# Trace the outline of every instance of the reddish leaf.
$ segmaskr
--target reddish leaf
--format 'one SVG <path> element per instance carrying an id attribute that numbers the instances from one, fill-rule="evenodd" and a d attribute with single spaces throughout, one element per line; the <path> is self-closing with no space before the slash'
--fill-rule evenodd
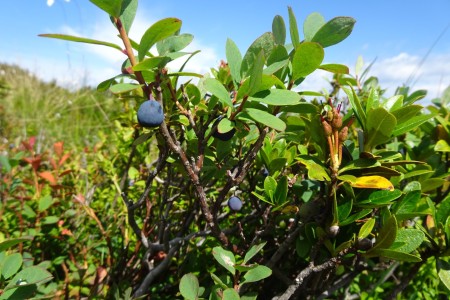
<path id="1" fill-rule="evenodd" d="M 64 176 L 72 172 L 72 170 L 70 169 L 68 169 L 64 171 L 59 174 L 60 177 Z"/>
<path id="2" fill-rule="evenodd" d="M 57 167 L 55 160 L 52 158 L 49 159 L 51 166 L 52 164 L 52 167 L 54 170 L 58 168 Z"/>
<path id="3" fill-rule="evenodd" d="M 63 146 L 64 142 L 56 142 L 55 144 L 54 142 L 53 148 L 54 146 L 54 150 L 58 157 L 61 157 L 63 154 Z"/>
<path id="4" fill-rule="evenodd" d="M 47 171 L 43 171 L 45 172 L 40 172 L 38 175 L 42 178 L 48 181 L 50 184 L 55 185 L 57 183 L 56 180 L 51 172 Z"/>
<path id="5" fill-rule="evenodd" d="M 28 158 L 23 158 L 24 161 L 31 165 L 35 172 L 37 171 L 41 163 L 41 157 L 39 154 L 39 156 Z"/>
<path id="6" fill-rule="evenodd" d="M 59 162 L 59 165 L 57 166 L 61 167 L 64 163 L 70 156 L 71 155 L 70 153 L 66 153 L 63 157 L 62 156 Z"/>

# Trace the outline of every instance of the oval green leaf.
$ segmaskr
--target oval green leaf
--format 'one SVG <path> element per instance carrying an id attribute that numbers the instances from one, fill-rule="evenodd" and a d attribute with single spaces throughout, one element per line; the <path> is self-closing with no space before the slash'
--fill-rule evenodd
<path id="1" fill-rule="evenodd" d="M 199 287 L 199 282 L 197 278 L 194 274 L 190 273 L 186 274 L 182 277 L 179 285 L 179 289 L 182 296 L 187 300 L 194 300 L 198 299 Z"/>
<path id="2" fill-rule="evenodd" d="M 293 91 L 288 90 L 274 89 L 262 91 L 248 98 L 248 100 L 260 102 L 271 105 L 278 106 L 291 105 L 295 105 L 299 104 L 301 99 L 300 95 Z"/>
<path id="3" fill-rule="evenodd" d="M 320 43 L 324 48 L 338 43 L 348 37 L 352 31 L 356 20 L 350 17 L 335 17 L 322 26 L 315 34 L 311 41 Z"/>
<path id="4" fill-rule="evenodd" d="M 248 108 L 244 110 L 248 113 L 248 114 L 253 120 L 266 126 L 274 129 L 279 131 L 283 131 L 286 129 L 286 125 L 284 121 L 283 121 L 277 117 L 265 111 L 264 111 L 257 109 Z"/>
<path id="5" fill-rule="evenodd" d="M 143 60 L 143 59 L 154 44 L 172 35 L 178 31 L 181 27 L 182 21 L 176 18 L 166 18 L 158 21 L 148 28 L 141 38 L 138 51 L 138 55 L 139 61 Z"/>
<path id="6" fill-rule="evenodd" d="M 17 273 L 17 271 L 21 268 L 23 260 L 22 257 L 23 256 L 19 253 L 14 253 L 10 255 L 9 255 L 3 260 L 3 264 L 1 270 L 1 275 L 6 279 L 10 278 L 12 276 Z"/>
<path id="7" fill-rule="evenodd" d="M 229 92 L 228 92 L 222 84 L 217 79 L 211 78 L 207 78 L 203 81 L 203 85 L 205 89 L 215 95 L 224 106 L 233 107 L 232 101 L 231 101 Z"/>
<path id="8" fill-rule="evenodd" d="M 297 46 L 295 53 L 293 57 L 292 66 L 293 69 L 292 74 L 292 80 L 295 81 L 300 78 L 305 77 L 310 74 L 318 68 L 321 64 L 324 58 L 324 51 L 321 45 L 317 43 L 309 42 L 305 42 Z"/>
<path id="9" fill-rule="evenodd" d="M 303 31 L 305 36 L 305 41 L 311 41 L 319 29 L 325 24 L 325 20 L 323 16 L 319 13 L 318 12 L 314 12 L 310 14 L 309 14 L 305 20 L 304 23 L 303 27 Z"/>

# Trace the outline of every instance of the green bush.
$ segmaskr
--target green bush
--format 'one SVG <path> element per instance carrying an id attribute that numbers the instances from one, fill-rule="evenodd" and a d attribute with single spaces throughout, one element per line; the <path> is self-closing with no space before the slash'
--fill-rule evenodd
<path id="1" fill-rule="evenodd" d="M 362 60 L 358 60 L 354 76 L 344 64 L 323 64 L 325 48 L 343 41 L 351 32 L 356 20 L 349 17 L 337 17 L 327 21 L 317 12 L 305 18 L 302 36 L 292 9 L 288 9 L 288 27 L 282 16 L 275 16 L 271 31 L 259 36 L 243 55 L 231 39 L 226 42 L 226 60 L 208 76 L 184 71 L 192 56 L 202 54 L 182 52 L 194 37 L 181 31 L 181 20 L 174 18 L 163 19 L 150 26 L 139 41 L 131 41 L 128 37 L 137 7 L 137 0 L 91 1 L 110 16 L 125 46 L 60 34 L 45 34 L 41 36 L 109 46 L 127 55 L 120 74 L 99 84 L 98 90 L 114 93 L 122 104 L 122 114 L 98 138 L 97 143 L 81 151 L 67 152 L 60 141 L 41 152 L 35 148 L 35 139 L 28 139 L 1 156 L 2 174 L 0 257 L 2 298 L 8 298 L 13 291 L 23 288 L 13 275 L 34 268 L 47 269 L 54 276 L 32 282 L 30 295 L 73 298 L 80 297 L 119 299 L 150 297 L 154 299 L 269 299 L 382 298 L 445 299 L 450 287 L 449 243 L 450 235 L 450 199 L 448 186 L 449 118 L 447 102 L 438 102 L 425 108 L 417 103 L 427 92 L 400 88 L 393 97 L 386 97 L 376 78 L 368 76 L 369 69 L 362 70 Z M 156 100 L 164 113 L 164 122 L 149 128 L 140 125 L 135 114 L 143 102 Z M 302 90 L 302 81 L 318 68 L 333 73 L 330 94 Z M 167 64 L 176 59 L 185 61 L 179 70 L 168 70 Z M 234 196 L 242 200 L 242 207 L 227 201 Z M 25 257 L 32 258 L 37 266 L 21 264 Z"/>

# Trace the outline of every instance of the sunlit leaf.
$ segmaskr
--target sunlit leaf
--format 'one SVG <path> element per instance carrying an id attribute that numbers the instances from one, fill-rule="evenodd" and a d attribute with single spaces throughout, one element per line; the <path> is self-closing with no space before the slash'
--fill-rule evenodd
<path id="1" fill-rule="evenodd" d="M 241 81 L 241 73 L 240 73 L 242 61 L 242 56 L 236 44 L 231 39 L 227 39 L 226 46 L 226 56 L 228 65 L 230 69 L 230 72 L 231 76 L 236 84 L 239 84 Z"/>
<path id="2" fill-rule="evenodd" d="M 319 13 L 318 12 L 314 12 L 310 14 L 309 14 L 305 20 L 303 26 L 303 30 L 305 38 L 305 41 L 311 41 L 319 29 L 325 24 L 325 20 L 323 16 Z"/>
<path id="3" fill-rule="evenodd" d="M 249 100 L 254 101 L 261 102 L 266 104 L 278 106 L 291 105 L 295 105 L 300 103 L 300 95 L 292 91 L 288 90 L 274 89 L 262 91 L 248 98 Z"/>
<path id="4" fill-rule="evenodd" d="M 293 67 L 292 76 L 292 80 L 295 81 L 300 78 L 305 77 L 317 69 L 321 64 L 323 60 L 324 56 L 324 51 L 321 45 L 317 43 L 309 42 L 304 42 L 297 46 L 295 52 L 292 62 L 292 69 Z"/>
<path id="5" fill-rule="evenodd" d="M 115 44 L 107 42 L 92 39 L 74 36 L 62 34 L 39 34 L 40 37 L 44 37 L 53 38 L 57 39 L 70 41 L 74 42 L 78 42 L 92 44 L 101 45 L 113 48 L 122 52 L 122 48 L 119 46 Z"/>
<path id="6" fill-rule="evenodd" d="M 296 46 L 300 44 L 300 37 L 298 29 L 297 21 L 294 13 L 291 6 L 288 7 L 289 23 L 290 34 L 292 43 L 295 49 Z"/>
<path id="7" fill-rule="evenodd" d="M 174 18 L 166 18 L 158 21 L 148 28 L 141 38 L 138 51 L 138 55 L 139 61 L 143 60 L 143 59 L 154 44 L 172 35 L 176 32 L 181 28 L 181 20 Z"/>
<path id="8" fill-rule="evenodd" d="M 199 287 L 199 283 L 197 278 L 194 274 L 190 273 L 186 274 L 182 277 L 179 285 L 179 289 L 182 296 L 187 300 L 194 300 L 198 299 Z"/>
<path id="9" fill-rule="evenodd" d="M 273 20 L 272 25 L 272 32 L 274 36 L 274 40 L 276 44 L 283 45 L 285 44 L 286 36 L 286 26 L 284 20 L 280 15 L 276 15 Z"/>
<path id="10" fill-rule="evenodd" d="M 245 111 L 253 120 L 262 124 L 269 127 L 279 131 L 283 131 L 286 129 L 286 125 L 284 121 L 283 121 L 277 117 L 265 111 L 264 111 L 257 109 L 250 108 L 246 108 Z"/>
<path id="11" fill-rule="evenodd" d="M 235 267 L 234 269 L 235 262 L 235 258 L 233 254 L 233 253 L 218 246 L 214 247 L 212 253 L 217 262 L 230 272 L 233 276 L 235 273 Z"/>
<path id="12" fill-rule="evenodd" d="M 340 42 L 349 36 L 353 29 L 356 20 L 350 17 L 335 17 L 322 26 L 315 34 L 311 41 L 320 43 L 323 47 L 327 47 L 336 44 Z"/>

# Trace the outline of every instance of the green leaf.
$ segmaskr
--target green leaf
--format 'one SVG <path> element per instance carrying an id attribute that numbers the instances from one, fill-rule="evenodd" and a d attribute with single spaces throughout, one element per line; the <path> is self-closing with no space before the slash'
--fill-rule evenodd
<path id="1" fill-rule="evenodd" d="M 266 244 L 266 242 L 264 242 L 262 243 L 257 245 L 253 245 L 247 252 L 245 255 L 243 263 L 246 264 L 257 254 L 261 251 Z"/>
<path id="2" fill-rule="evenodd" d="M 107 42 L 92 39 L 62 34 L 39 34 L 40 37 L 44 37 L 53 38 L 57 39 L 70 41 L 74 42 L 78 42 L 92 44 L 101 45 L 113 48 L 122 52 L 122 48 L 119 46 L 115 44 Z"/>
<path id="3" fill-rule="evenodd" d="M 274 47 L 274 38 L 272 32 L 266 32 L 256 39 L 250 46 L 244 56 L 242 61 L 240 73 L 242 78 L 249 76 L 249 72 L 253 66 L 255 58 L 256 58 L 262 49 L 265 57 L 269 57 Z"/>
<path id="4" fill-rule="evenodd" d="M 279 205 L 285 203 L 287 199 L 288 189 L 288 181 L 286 176 L 282 176 L 278 181 L 274 196 L 274 202 Z"/>
<path id="5" fill-rule="evenodd" d="M 138 52 L 138 58 L 141 62 L 143 59 L 154 44 L 172 35 L 178 31 L 181 27 L 182 21 L 176 18 L 167 18 L 156 22 L 150 27 L 146 31 L 143 35 L 140 41 Z"/>
<path id="6" fill-rule="evenodd" d="M 22 270 L 14 276 L 5 289 L 6 290 L 19 286 L 37 284 L 39 285 L 49 281 L 53 278 L 52 274 L 43 268 L 36 266 L 32 266 Z"/>
<path id="7" fill-rule="evenodd" d="M 58 222 L 59 221 L 59 217 L 55 216 L 46 216 L 48 217 L 44 217 L 41 221 L 41 223 L 45 225 L 54 224 Z"/>
<path id="8" fill-rule="evenodd" d="M 242 56 L 236 44 L 232 40 L 228 38 L 226 44 L 226 57 L 228 65 L 230 69 L 230 73 L 236 85 L 237 86 L 241 81 L 241 73 L 240 73 L 242 61 Z"/>
<path id="9" fill-rule="evenodd" d="M 90 0 L 91 4 L 92 3 L 110 15 L 110 16 L 118 18 L 120 16 L 122 8 L 122 1 L 124 0 Z"/>
<path id="10" fill-rule="evenodd" d="M 291 40 L 294 47 L 295 49 L 300 43 L 300 37 L 298 29 L 297 21 L 294 13 L 292 9 L 292 7 L 288 6 L 289 26 Z"/>
<path id="11" fill-rule="evenodd" d="M 240 297 L 237 291 L 232 288 L 229 288 L 223 291 L 223 295 L 222 299 L 231 300 L 240 300 Z"/>
<path id="12" fill-rule="evenodd" d="M 226 269 L 234 276 L 235 272 L 235 267 L 234 269 L 235 262 L 235 258 L 233 254 L 233 253 L 218 246 L 214 247 L 212 252 L 214 257 L 218 263 L 224 267 Z"/>
<path id="13" fill-rule="evenodd" d="M 347 171 L 357 170 L 362 169 L 370 168 L 380 166 L 382 164 L 375 159 L 367 158 L 359 158 L 348 163 L 339 170 L 339 174 L 341 174 Z"/>
<path id="14" fill-rule="evenodd" d="M 235 128 L 235 123 L 226 118 L 223 118 L 219 123 L 217 127 L 217 131 L 220 133 L 225 133 L 230 131 Z"/>
<path id="15" fill-rule="evenodd" d="M 375 220 L 374 218 L 370 218 L 364 223 L 360 229 L 357 237 L 361 239 L 367 237 L 372 231 L 373 228 L 375 224 Z"/>
<path id="16" fill-rule="evenodd" d="M 418 127 L 422 124 L 426 122 L 435 116 L 435 114 L 429 114 L 427 115 L 422 115 L 416 116 L 401 124 L 397 125 L 392 133 L 395 136 L 401 135 Z"/>
<path id="17" fill-rule="evenodd" d="M 259 102 L 267 104 L 276 106 L 295 105 L 299 104 L 301 97 L 295 92 L 289 90 L 273 89 L 269 89 L 271 90 L 266 90 L 259 92 L 248 98 L 248 100 Z"/>
<path id="18" fill-rule="evenodd" d="M 397 126 L 398 126 L 403 123 L 408 121 L 412 118 L 418 113 L 422 110 L 423 106 L 419 105 L 410 105 L 399 108 L 391 113 L 396 117 L 397 121 Z"/>
<path id="19" fill-rule="evenodd" d="M 445 221 L 450 214 L 450 195 L 449 195 L 437 206 L 436 217 L 436 222 L 439 223 L 445 224 Z"/>
<path id="20" fill-rule="evenodd" d="M 386 100 L 383 104 L 383 107 L 387 110 L 391 112 L 403 107 L 403 102 L 404 96 L 402 95 L 394 95 Z"/>
<path id="21" fill-rule="evenodd" d="M 308 170 L 308 178 L 312 180 L 327 181 L 331 181 L 327 171 L 327 167 L 320 161 L 314 157 L 305 155 L 302 155 L 296 158 L 300 163 L 301 163 L 305 165 Z"/>
<path id="22" fill-rule="evenodd" d="M 214 282 L 215 283 L 221 287 L 223 289 L 227 289 L 228 287 L 219 277 L 212 273 L 210 275 Z"/>
<path id="23" fill-rule="evenodd" d="M 327 71 L 332 73 L 339 74 L 349 74 L 349 69 L 347 66 L 340 64 L 323 64 L 319 66 L 319 69 Z"/>
<path id="24" fill-rule="evenodd" d="M 268 196 L 272 203 L 274 202 L 274 197 L 275 191 L 277 187 L 277 183 L 275 179 L 271 176 L 267 176 L 264 181 L 264 186 L 265 194 Z"/>
<path id="25" fill-rule="evenodd" d="M 249 108 L 244 109 L 253 120 L 273 129 L 280 131 L 284 131 L 286 129 L 286 125 L 284 121 L 283 121 L 277 117 L 265 111 L 264 111 L 257 109 Z"/>
<path id="26" fill-rule="evenodd" d="M 242 280 L 241 285 L 245 284 L 246 283 L 255 282 L 259 281 L 268 277 L 272 274 L 272 270 L 269 268 L 263 265 L 258 265 L 257 267 L 250 270 L 245 273 Z"/>
<path id="27" fill-rule="evenodd" d="M 425 234 L 421 230 L 417 229 L 405 228 L 398 230 L 396 238 L 394 242 L 391 246 L 390 249 L 406 253 L 410 253 L 418 248 L 422 243 L 425 239 Z"/>
<path id="28" fill-rule="evenodd" d="M 379 249 L 376 251 L 379 253 L 379 257 L 380 256 L 400 261 L 413 262 L 418 262 L 422 261 L 421 258 L 415 255 L 409 254 L 404 252 L 388 249 Z"/>
<path id="29" fill-rule="evenodd" d="M 122 0 L 120 19 L 124 28 L 127 33 L 129 33 L 135 17 L 138 5 L 138 0 Z"/>
<path id="30" fill-rule="evenodd" d="M 226 107 L 233 107 L 232 101 L 231 101 L 229 92 L 226 89 L 217 79 L 211 78 L 207 78 L 203 81 L 203 85 L 206 90 L 210 92 L 217 97 L 222 104 Z"/>
<path id="31" fill-rule="evenodd" d="M 13 253 L 13 254 L 6 256 L 0 269 L 1 269 L 1 274 L 6 280 L 15 274 L 16 274 L 21 267 L 23 262 L 22 255 L 19 253 Z"/>
<path id="32" fill-rule="evenodd" d="M 397 190 L 391 191 L 387 190 L 383 190 L 371 192 L 367 199 L 359 202 L 356 204 L 361 207 L 378 207 L 387 205 L 391 204 L 391 202 L 397 199 L 402 195 L 402 191 L 395 189 Z"/>
<path id="33" fill-rule="evenodd" d="M 309 14 L 305 20 L 303 26 L 303 30 L 305 38 L 305 41 L 311 41 L 319 29 L 325 24 L 325 20 L 323 16 L 319 13 L 318 12 L 314 12 L 310 14 Z"/>
<path id="34" fill-rule="evenodd" d="M 152 57 L 145 59 L 138 63 L 134 66 L 131 68 L 135 71 L 142 71 L 151 70 L 155 68 L 160 68 L 164 67 L 167 63 L 171 61 L 171 58 L 164 56 L 155 56 L 157 57 Z"/>
<path id="35" fill-rule="evenodd" d="M 362 56 L 360 54 L 357 59 L 357 61 L 355 67 L 355 75 L 358 77 L 360 77 L 361 74 L 364 66 L 364 61 Z"/>
<path id="36" fill-rule="evenodd" d="M 369 111 L 367 118 L 366 128 L 365 135 L 365 141 L 364 150 L 368 152 L 374 147 L 381 144 L 385 143 L 389 141 L 396 125 L 396 121 L 395 117 L 384 108 L 380 107 Z"/>
<path id="37" fill-rule="evenodd" d="M 265 62 L 264 52 L 262 49 L 256 56 L 253 61 L 253 65 L 252 65 L 248 75 L 250 76 L 249 81 L 249 87 L 247 92 L 249 96 L 254 94 L 255 92 L 259 91 L 259 87 L 261 86 L 262 82 L 263 70 Z"/>
<path id="38" fill-rule="evenodd" d="M 450 152 L 450 145 L 444 140 L 439 140 L 436 144 L 434 148 L 434 151 L 439 152 Z"/>
<path id="39" fill-rule="evenodd" d="M 110 91 L 114 94 L 119 94 L 132 91 L 137 89 L 140 88 L 140 85 L 136 84 L 128 83 L 119 83 L 110 87 Z"/>
<path id="40" fill-rule="evenodd" d="M 349 36 L 353 29 L 356 20 L 350 17 L 335 17 L 322 26 L 315 34 L 311 41 L 320 43 L 324 48 L 338 43 L 342 41 Z"/>
<path id="41" fill-rule="evenodd" d="M 280 45 L 284 45 L 285 44 L 286 36 L 286 26 L 284 20 L 280 15 L 276 15 L 273 20 L 272 25 L 272 31 L 274 38 L 275 43 Z"/>
<path id="42" fill-rule="evenodd" d="M 185 34 L 170 36 L 157 43 L 156 46 L 158 53 L 158 54 L 162 56 L 167 54 L 168 53 L 172 53 L 177 52 L 184 49 L 185 48 L 191 43 L 194 37 L 192 34 L 189 34 L 185 33 Z"/>
<path id="43" fill-rule="evenodd" d="M 366 128 L 366 114 L 361 105 L 361 102 L 359 98 L 355 92 L 352 86 L 349 87 L 351 88 L 343 87 L 342 88 L 347 95 L 348 99 L 351 104 L 353 111 L 355 115 L 363 130 L 367 129 Z"/>
<path id="44" fill-rule="evenodd" d="M 450 263 L 439 258 L 437 258 L 436 262 L 437 266 L 438 274 L 439 277 L 441 282 L 446 286 L 449 291 L 450 291 Z"/>
<path id="45" fill-rule="evenodd" d="M 199 289 L 199 282 L 197 278 L 194 274 L 190 273 L 189 273 L 187 274 L 186 274 L 182 277 L 179 285 L 179 289 L 181 294 L 185 299 L 190 300 L 194 300 L 198 299 Z"/>
<path id="46" fill-rule="evenodd" d="M 376 239 L 376 242 L 373 248 L 372 248 L 366 253 L 368 254 L 375 250 L 376 249 L 385 249 L 390 247 L 395 240 L 396 239 L 398 227 L 397 226 L 397 221 L 394 215 L 392 215 L 387 221 L 381 229 Z"/>
<path id="47" fill-rule="evenodd" d="M 354 221 L 359 220 L 367 215 L 372 212 L 372 209 L 364 209 L 360 211 L 352 215 L 351 215 L 343 221 L 339 223 L 341 224 L 339 225 L 344 226 L 350 224 L 352 224 Z"/>
<path id="48" fill-rule="evenodd" d="M 41 213 L 42 212 L 48 209 L 54 202 L 52 197 L 50 196 L 52 195 L 47 195 L 40 198 L 38 204 L 38 209 Z"/>
<path id="49" fill-rule="evenodd" d="M 0 243 L 0 252 L 1 252 L 10 248 L 20 243 L 33 240 L 33 237 L 31 236 L 21 236 L 23 237 L 6 240 Z"/>
<path id="50" fill-rule="evenodd" d="M 295 81 L 300 78 L 305 77 L 310 74 L 318 68 L 321 64 L 324 58 L 324 51 L 321 45 L 317 43 L 309 42 L 304 42 L 297 46 L 293 57 L 292 64 L 292 80 Z"/>

